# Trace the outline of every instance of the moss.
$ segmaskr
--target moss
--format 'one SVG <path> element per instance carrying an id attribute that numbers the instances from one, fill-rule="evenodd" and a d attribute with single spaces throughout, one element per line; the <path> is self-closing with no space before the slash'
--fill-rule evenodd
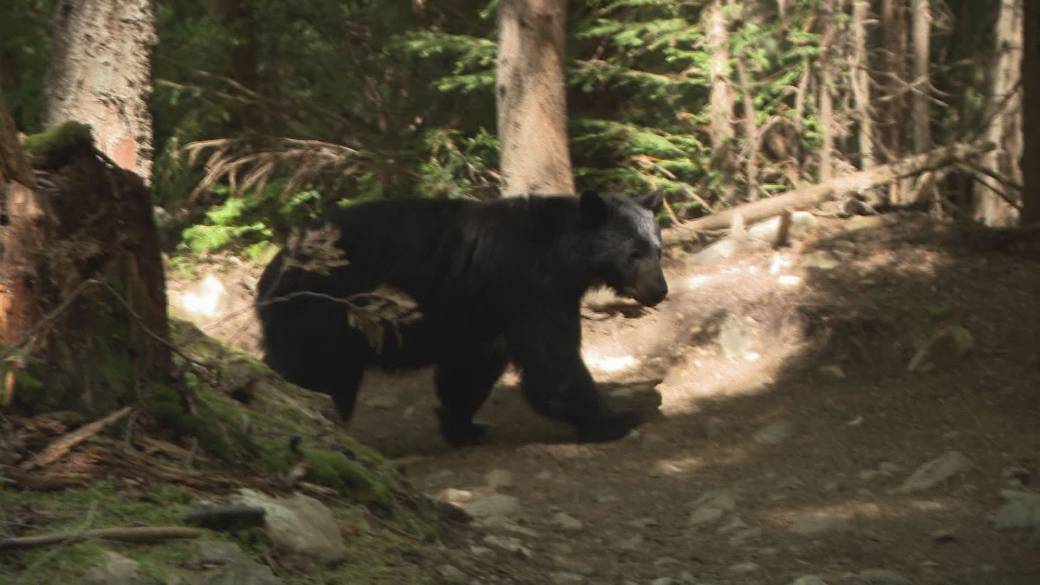
<path id="1" fill-rule="evenodd" d="M 51 128 L 44 132 L 27 137 L 23 146 L 25 150 L 33 159 L 33 165 L 42 168 L 57 168 L 68 162 L 76 153 L 93 149 L 93 138 L 90 126 L 79 122 L 67 122 Z"/>

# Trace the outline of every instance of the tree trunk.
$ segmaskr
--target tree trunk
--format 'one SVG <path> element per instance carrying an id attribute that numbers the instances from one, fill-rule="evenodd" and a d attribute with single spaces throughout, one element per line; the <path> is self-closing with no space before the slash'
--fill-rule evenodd
<path id="1" fill-rule="evenodd" d="M 1032 224 L 1040 222 L 1040 4 L 1034 0 L 1025 0 L 1024 5 L 1024 25 L 1022 73 L 1023 89 L 1024 135 L 1025 141 L 1022 162 L 1024 173 L 1024 182 L 1023 207 L 1020 219 L 1022 224 Z"/>
<path id="2" fill-rule="evenodd" d="M 721 0 L 714 0 L 707 9 L 704 18 L 706 33 L 706 47 L 710 54 L 709 61 L 709 81 L 710 85 L 709 108 L 709 133 L 713 148 L 717 150 L 725 147 L 735 134 L 732 123 L 734 103 L 730 88 L 730 58 L 728 48 L 728 28 Z"/>
<path id="3" fill-rule="evenodd" d="M 873 117 L 871 110 L 872 106 L 870 101 L 871 91 L 867 45 L 867 25 L 870 15 L 870 0 L 854 0 L 852 25 L 854 44 L 850 87 L 851 85 L 858 123 L 858 132 L 857 132 L 861 169 L 868 169 L 875 166 Z"/>
<path id="4" fill-rule="evenodd" d="M 931 82 L 929 73 L 931 30 L 931 16 L 929 0 L 913 0 L 912 8 L 913 22 L 913 91 L 912 96 L 913 142 L 914 152 L 919 153 L 930 149 L 932 145 L 930 122 L 930 92 Z"/>
<path id="5" fill-rule="evenodd" d="M 223 25 L 230 38 L 231 44 L 231 63 L 230 78 L 247 92 L 254 92 L 258 89 L 259 81 L 258 56 L 259 53 L 256 22 L 249 0 L 208 0 L 207 7 L 209 14 Z M 228 126 L 235 129 L 252 129 L 258 123 L 257 108 L 253 103 L 237 103 L 229 104 L 231 119 Z"/>
<path id="6" fill-rule="evenodd" d="M 819 81 L 818 86 L 818 98 L 821 132 L 822 136 L 819 163 L 819 181 L 827 181 L 833 176 L 833 162 L 835 122 L 833 112 L 832 85 L 832 71 L 830 50 L 835 34 L 835 17 L 833 0 L 824 0 L 821 6 L 821 18 L 823 22 L 823 31 L 821 37 L 821 53 L 818 62 Z"/>
<path id="7" fill-rule="evenodd" d="M 995 44 L 993 61 L 991 66 L 992 76 L 986 111 L 986 138 L 998 146 L 982 162 L 984 168 L 1017 184 L 1022 183 L 1022 171 L 1019 161 L 1022 155 L 1022 101 L 1018 88 L 1022 69 L 1022 0 L 1001 0 L 994 35 Z M 1018 197 L 1018 193 L 1010 192 L 996 180 L 987 176 L 979 176 L 974 191 L 974 218 L 987 226 L 1008 226 L 1013 224 L 1016 218 L 1016 210 L 999 195 L 998 191 L 1006 192 L 1005 196 Z"/>
<path id="8" fill-rule="evenodd" d="M 151 52 L 156 40 L 153 4 L 150 0 L 57 0 L 53 21 L 51 62 L 48 73 L 46 126 L 52 126 L 72 120 L 92 126 L 98 148 L 119 166 L 134 172 L 146 181 L 150 178 L 152 159 L 152 128 L 148 102 L 152 88 L 151 71 Z"/>
<path id="9" fill-rule="evenodd" d="M 92 144 L 88 127 L 71 122 L 27 139 L 26 148 L 32 151 L 37 178 L 26 162 L 5 105 L 0 105 L 0 189 L 8 192 L 3 206 L 9 221 L 0 230 L 0 330 L 3 403 L 31 411 L 71 409 L 89 416 L 107 414 L 121 406 L 149 401 L 151 388 L 168 382 L 170 355 L 165 339 L 168 328 L 163 268 L 148 190 L 137 175 L 104 162 Z"/>
<path id="10" fill-rule="evenodd" d="M 881 0 L 880 19 L 882 64 L 880 68 L 880 77 L 883 101 L 885 106 L 880 119 L 885 120 L 883 141 L 887 161 L 899 160 L 904 154 L 904 130 L 907 122 L 906 109 L 906 93 L 907 75 L 905 58 L 907 41 L 905 6 L 901 0 Z M 896 181 L 891 184 L 888 200 L 895 205 L 904 203 L 903 193 L 909 191 L 901 181 Z"/>
<path id="11" fill-rule="evenodd" d="M 522 195 L 530 193 L 562 194 L 575 192 L 568 143 L 564 70 L 566 1 L 562 0 L 502 0 L 499 6 L 499 33 L 496 93 L 498 116 L 498 130 L 501 146 L 502 195 Z"/>

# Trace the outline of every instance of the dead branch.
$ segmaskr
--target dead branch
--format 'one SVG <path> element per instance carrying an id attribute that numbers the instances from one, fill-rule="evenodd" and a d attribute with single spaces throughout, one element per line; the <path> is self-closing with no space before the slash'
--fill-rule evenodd
<path id="1" fill-rule="evenodd" d="M 135 543 L 145 543 L 176 539 L 192 539 L 204 536 L 207 532 L 202 529 L 174 526 L 164 527 L 121 527 L 86 530 L 74 532 L 58 533 L 31 536 L 0 539 L 0 550 L 38 547 L 53 544 L 59 544 L 92 540 L 111 540 Z"/>
<path id="2" fill-rule="evenodd" d="M 95 435 L 114 423 L 129 415 L 132 411 L 132 407 L 125 407 L 99 420 L 87 424 L 61 437 L 52 443 L 44 450 L 25 463 L 20 466 L 22 470 L 29 470 L 48 465 L 63 457 L 67 452 L 84 441 Z"/>
<path id="3" fill-rule="evenodd" d="M 697 219 L 671 229 L 663 237 L 667 245 L 678 244 L 704 231 L 728 228 L 736 215 L 741 214 L 747 223 L 757 222 L 788 210 L 802 209 L 848 193 L 865 191 L 894 180 L 912 176 L 978 156 L 995 148 L 994 144 L 982 142 L 971 144 L 959 143 L 902 159 L 893 163 L 835 178 L 816 185 L 798 189 L 767 199 L 738 206 L 713 215 Z"/>

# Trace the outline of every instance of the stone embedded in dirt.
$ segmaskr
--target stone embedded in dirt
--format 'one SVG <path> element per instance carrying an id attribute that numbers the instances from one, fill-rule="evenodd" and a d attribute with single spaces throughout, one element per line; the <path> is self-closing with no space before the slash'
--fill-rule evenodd
<path id="1" fill-rule="evenodd" d="M 437 571 L 445 582 L 453 585 L 457 584 L 461 585 L 466 582 L 466 575 L 461 570 L 454 566 L 449 564 L 445 564 L 438 567 Z"/>
<path id="2" fill-rule="evenodd" d="M 913 357 L 906 368 L 911 372 L 920 372 L 927 371 L 937 366 L 952 365 L 973 350 L 976 344 L 973 335 L 966 328 L 958 326 L 947 326 L 933 335 Z"/>
<path id="3" fill-rule="evenodd" d="M 732 565 L 728 569 L 729 573 L 740 574 L 747 574 L 759 571 L 761 568 L 758 564 L 750 561 L 746 561 Z"/>
<path id="4" fill-rule="evenodd" d="M 699 526 L 712 523 L 722 518 L 726 513 L 735 509 L 736 505 L 735 497 L 729 492 L 722 490 L 712 490 L 704 494 L 691 505 L 694 509 L 688 521 L 689 526 Z"/>
<path id="5" fill-rule="evenodd" d="M 576 573 L 566 572 L 549 572 L 549 581 L 554 585 L 582 585 L 586 582 L 586 578 L 582 575 Z"/>
<path id="6" fill-rule="evenodd" d="M 138 562 L 132 559 L 111 551 L 104 551 L 100 562 L 88 570 L 83 578 L 83 584 L 88 585 L 159 585 L 159 582 L 144 574 Z"/>
<path id="7" fill-rule="evenodd" d="M 298 494 L 285 498 L 273 498 L 249 489 L 242 489 L 239 493 L 239 501 L 245 505 L 260 507 L 265 510 L 265 522 L 267 533 L 276 547 L 287 552 L 316 559 L 323 562 L 330 563 L 342 560 L 346 554 L 346 546 L 331 510 L 321 502 L 308 496 Z"/>
<path id="8" fill-rule="evenodd" d="M 926 463 L 917 469 L 902 485 L 895 489 L 892 493 L 903 494 L 914 493 L 924 491 L 940 485 L 954 477 L 965 472 L 972 467 L 971 461 L 958 451 L 949 451 L 941 456 Z"/>
<path id="9" fill-rule="evenodd" d="M 613 547 L 615 550 L 632 551 L 639 549 L 642 545 L 645 539 L 642 535 L 636 534 L 616 542 Z"/>
<path id="10" fill-rule="evenodd" d="M 841 365 L 837 364 L 830 364 L 819 367 L 819 372 L 826 377 L 837 380 L 842 380 L 846 378 L 846 375 Z"/>
<path id="11" fill-rule="evenodd" d="M 896 572 L 884 569 L 865 569 L 858 573 L 859 579 L 869 585 L 911 585 L 911 581 L 905 577 Z"/>
<path id="12" fill-rule="evenodd" d="M 479 528 L 506 531 L 532 538 L 538 538 L 542 535 L 535 530 L 522 526 L 512 519 L 504 516 L 487 516 L 489 517 L 478 518 L 473 520 L 473 525 Z"/>
<path id="13" fill-rule="evenodd" d="M 720 262 L 733 256 L 738 250 L 739 246 L 736 240 L 729 238 L 725 238 L 706 247 L 695 254 L 690 259 L 691 263 L 697 265 L 707 265 Z"/>
<path id="14" fill-rule="evenodd" d="M 753 348 L 754 344 L 753 337 L 746 329 L 746 325 L 738 316 L 730 314 L 721 325 L 717 341 L 724 355 L 730 359 L 743 359 L 750 354 L 754 353 Z"/>
<path id="15" fill-rule="evenodd" d="M 814 268 L 822 270 L 831 270 L 841 265 L 841 260 L 832 252 L 824 250 L 820 250 L 804 255 L 799 261 L 799 265 L 806 268 Z"/>
<path id="16" fill-rule="evenodd" d="M 532 558 L 533 554 L 531 550 L 525 546 L 520 540 L 514 537 L 495 535 L 486 535 L 483 540 L 487 544 L 492 547 L 527 558 Z"/>
<path id="17" fill-rule="evenodd" d="M 773 445 L 778 444 L 788 438 L 793 434 L 794 428 L 793 422 L 782 420 L 772 423 L 762 428 L 753 435 L 753 439 L 757 442 L 762 444 Z"/>
<path id="18" fill-rule="evenodd" d="M 581 530 L 584 526 L 580 520 L 563 512 L 557 512 L 552 518 L 552 523 L 563 530 L 572 531 L 576 531 Z"/>
<path id="19" fill-rule="evenodd" d="M 806 575 L 798 578 L 791 582 L 790 585 L 828 585 L 826 581 L 819 577 L 814 575 Z"/>
<path id="20" fill-rule="evenodd" d="M 474 493 L 468 490 L 465 490 L 453 488 L 445 488 L 436 494 L 435 499 L 453 505 L 458 506 L 474 499 Z"/>
<path id="21" fill-rule="evenodd" d="M 181 574 L 182 579 L 176 582 L 185 585 L 220 585 L 224 584 L 247 585 L 281 585 L 282 581 L 276 578 L 269 567 L 258 562 L 248 555 L 236 544 L 231 542 L 206 540 L 195 543 L 196 552 L 194 557 L 185 564 L 189 567 L 201 567 L 203 571 Z"/>
<path id="22" fill-rule="evenodd" d="M 803 535 L 811 535 L 849 529 L 849 520 L 824 511 L 808 511 L 800 514 L 796 517 L 789 529 L 792 533 Z"/>
<path id="23" fill-rule="evenodd" d="M 1011 490 L 1002 490 L 1001 494 L 1005 501 L 1004 505 L 990 515 L 990 520 L 997 529 L 1002 530 L 1031 529 L 1040 529 L 1040 494 Z"/>
<path id="24" fill-rule="evenodd" d="M 519 509 L 519 502 L 517 498 L 513 496 L 501 494 L 492 494 L 483 497 L 479 497 L 467 502 L 456 504 L 465 512 L 475 519 L 485 519 L 491 517 L 509 517 L 518 513 Z"/>
<path id="25" fill-rule="evenodd" d="M 487 486 L 495 490 L 499 490 L 511 487 L 514 485 L 514 477 L 511 471 L 500 469 L 494 469 L 487 474 L 485 481 Z"/>

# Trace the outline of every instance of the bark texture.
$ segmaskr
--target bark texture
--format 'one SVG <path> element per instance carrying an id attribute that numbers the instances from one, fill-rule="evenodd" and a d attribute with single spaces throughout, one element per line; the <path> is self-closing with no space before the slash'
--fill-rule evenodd
<path id="1" fill-rule="evenodd" d="M 499 6 L 499 35 L 496 92 L 498 116 L 498 130 L 501 146 L 502 195 L 522 195 L 530 193 L 557 194 L 574 193 L 573 175 L 568 145 L 564 68 L 566 0 L 502 0 Z"/>
<path id="2" fill-rule="evenodd" d="M 154 7 L 150 0 L 59 0 L 56 4 L 53 22 L 51 66 L 48 72 L 46 126 L 52 126 L 69 121 L 81 122 L 92 126 L 98 148 L 122 168 L 132 171 L 147 181 L 150 176 L 153 152 L 151 119 L 148 104 L 152 87 L 151 70 L 151 53 L 156 41 Z"/>
<path id="3" fill-rule="evenodd" d="M 1022 72 L 1024 95 L 1024 133 L 1025 141 L 1022 167 L 1024 171 L 1024 185 L 1023 208 L 1020 219 L 1022 224 L 1032 224 L 1040 222 L 1040 2 L 1033 0 L 1025 0 L 1024 5 L 1024 46 Z"/>
<path id="4" fill-rule="evenodd" d="M 10 222 L 0 229 L 0 338 L 4 345 L 4 403 L 29 411 L 72 409 L 87 415 L 105 415 L 118 407 L 148 400 L 153 383 L 166 383 L 171 360 L 165 340 L 168 329 L 163 269 L 148 190 L 137 174 L 109 165 L 94 148 L 87 126 L 69 123 L 27 140 L 36 177 L 26 164 L 5 107 L 0 107 L 0 179 L 8 187 L 5 208 Z"/>
<path id="5" fill-rule="evenodd" d="M 871 93 L 867 45 L 867 24 L 870 18 L 870 2 L 866 0 L 854 0 L 852 28 L 854 47 L 850 86 L 852 90 L 858 125 L 857 137 L 862 170 L 875 166 L 873 113 L 870 99 Z"/>

